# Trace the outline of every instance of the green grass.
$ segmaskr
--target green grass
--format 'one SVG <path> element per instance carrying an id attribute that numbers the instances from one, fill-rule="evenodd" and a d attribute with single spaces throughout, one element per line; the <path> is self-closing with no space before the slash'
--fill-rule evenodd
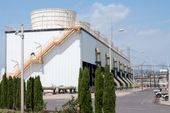
<path id="1" fill-rule="evenodd" d="M 0 113 L 21 113 L 18 111 L 11 110 L 5 109 L 0 109 Z"/>
<path id="2" fill-rule="evenodd" d="M 0 109 L 0 113 L 20 113 L 20 111 L 11 110 L 7 109 Z M 57 113 L 55 112 L 36 112 L 39 113 Z M 35 112 L 23 112 L 26 113 L 37 113 Z"/>

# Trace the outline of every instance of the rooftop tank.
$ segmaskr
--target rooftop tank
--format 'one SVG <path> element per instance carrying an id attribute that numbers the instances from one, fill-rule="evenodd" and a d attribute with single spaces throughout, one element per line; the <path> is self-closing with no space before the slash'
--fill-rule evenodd
<path id="1" fill-rule="evenodd" d="M 42 29 L 63 28 L 69 28 L 73 25 L 74 25 L 76 18 L 76 13 L 74 11 L 66 9 L 54 8 L 49 8 L 45 9 L 42 9 L 36 10 L 31 13 L 31 17 L 32 29 Z"/>

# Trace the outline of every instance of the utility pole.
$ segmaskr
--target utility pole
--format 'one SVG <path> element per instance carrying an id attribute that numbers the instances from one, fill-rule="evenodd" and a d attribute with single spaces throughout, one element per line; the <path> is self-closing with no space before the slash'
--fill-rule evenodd
<path id="1" fill-rule="evenodd" d="M 110 57 L 109 61 L 110 67 L 110 73 L 112 70 L 112 41 L 113 33 L 112 35 L 113 29 L 111 24 L 111 35 L 110 39 L 109 52 L 109 57 Z"/>
<path id="2" fill-rule="evenodd" d="M 21 28 L 21 42 L 22 40 L 21 45 L 21 113 L 24 113 L 24 27 L 22 23 Z"/>
<path id="3" fill-rule="evenodd" d="M 143 92 L 143 65 L 141 65 L 141 72 L 142 76 L 141 81 L 141 88 Z"/>
<path id="4" fill-rule="evenodd" d="M 15 34 L 16 35 L 20 36 L 21 38 L 21 68 L 20 66 L 21 70 L 21 93 L 20 91 L 21 95 L 21 107 L 20 105 L 21 109 L 21 113 L 24 113 L 24 26 L 22 23 L 21 28 L 21 33 L 20 33 L 16 31 Z"/>
<path id="5" fill-rule="evenodd" d="M 154 89 L 156 87 L 156 83 L 155 76 L 155 72 L 153 73 L 154 75 Z"/>
<path id="6" fill-rule="evenodd" d="M 152 73 L 151 75 L 152 71 L 149 75 L 150 79 L 150 89 L 151 87 L 151 77 Z"/>

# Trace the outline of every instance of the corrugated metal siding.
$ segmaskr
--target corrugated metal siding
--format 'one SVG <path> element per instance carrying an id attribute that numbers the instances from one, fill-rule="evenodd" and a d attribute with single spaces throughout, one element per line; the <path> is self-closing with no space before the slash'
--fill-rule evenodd
<path id="1" fill-rule="evenodd" d="M 43 85 L 46 86 L 56 85 L 57 86 L 61 85 L 70 86 L 77 86 L 78 82 L 79 71 L 80 63 L 80 44 L 79 35 L 75 35 L 77 34 L 73 35 L 74 38 L 71 38 L 61 45 L 56 47 L 44 57 L 44 73 L 41 78 Z"/>
<path id="2" fill-rule="evenodd" d="M 101 53 L 101 65 L 104 66 L 105 66 L 106 63 L 105 58 L 105 54 L 109 54 L 109 48 L 99 41 L 97 40 L 87 33 L 83 31 L 82 30 L 81 46 L 82 50 L 81 48 L 82 52 L 82 59 L 80 60 L 88 62 L 92 64 L 95 64 L 96 56 L 95 52 L 95 48 L 99 48 L 99 49 Z M 129 61 L 128 61 L 116 53 L 117 52 L 112 51 L 112 56 L 111 60 L 113 60 L 113 56 L 117 61 L 119 61 L 124 64 L 129 65 Z"/>
<path id="3" fill-rule="evenodd" d="M 43 31 L 41 32 L 25 32 L 24 35 L 24 58 L 29 57 L 32 52 L 36 52 L 37 50 L 36 48 L 38 45 L 34 43 L 36 42 L 41 43 L 43 47 L 44 43 L 45 44 L 51 39 L 55 37 L 59 36 L 59 33 L 60 35 L 62 31 Z M 5 38 L 7 38 L 6 53 L 7 57 L 6 55 L 7 72 L 11 72 L 14 68 L 15 63 L 10 60 L 15 60 L 19 62 L 20 65 L 21 55 L 21 38 L 20 36 L 16 36 L 15 33 L 7 33 L 7 37 Z"/>

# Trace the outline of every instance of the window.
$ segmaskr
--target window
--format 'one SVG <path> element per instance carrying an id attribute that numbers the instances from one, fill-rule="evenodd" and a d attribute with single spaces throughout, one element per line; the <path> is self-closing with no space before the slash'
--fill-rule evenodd
<path id="1" fill-rule="evenodd" d="M 109 65 L 110 63 L 109 64 L 110 60 L 109 54 L 105 54 L 105 59 L 106 65 Z"/>
<path id="2" fill-rule="evenodd" d="M 101 66 L 101 61 L 100 50 L 97 48 L 95 48 L 96 61 L 96 65 L 97 65 Z"/>
<path id="3" fill-rule="evenodd" d="M 122 63 L 119 62 L 119 70 L 122 70 Z"/>
<path id="4" fill-rule="evenodd" d="M 124 66 L 124 71 L 127 71 L 127 67 L 125 63 Z"/>
<path id="5" fill-rule="evenodd" d="M 112 64 L 112 68 L 114 69 L 115 68 L 114 63 L 114 59 L 113 57 Z"/>
<path id="6" fill-rule="evenodd" d="M 114 68 L 118 68 L 116 59 L 114 62 Z"/>

